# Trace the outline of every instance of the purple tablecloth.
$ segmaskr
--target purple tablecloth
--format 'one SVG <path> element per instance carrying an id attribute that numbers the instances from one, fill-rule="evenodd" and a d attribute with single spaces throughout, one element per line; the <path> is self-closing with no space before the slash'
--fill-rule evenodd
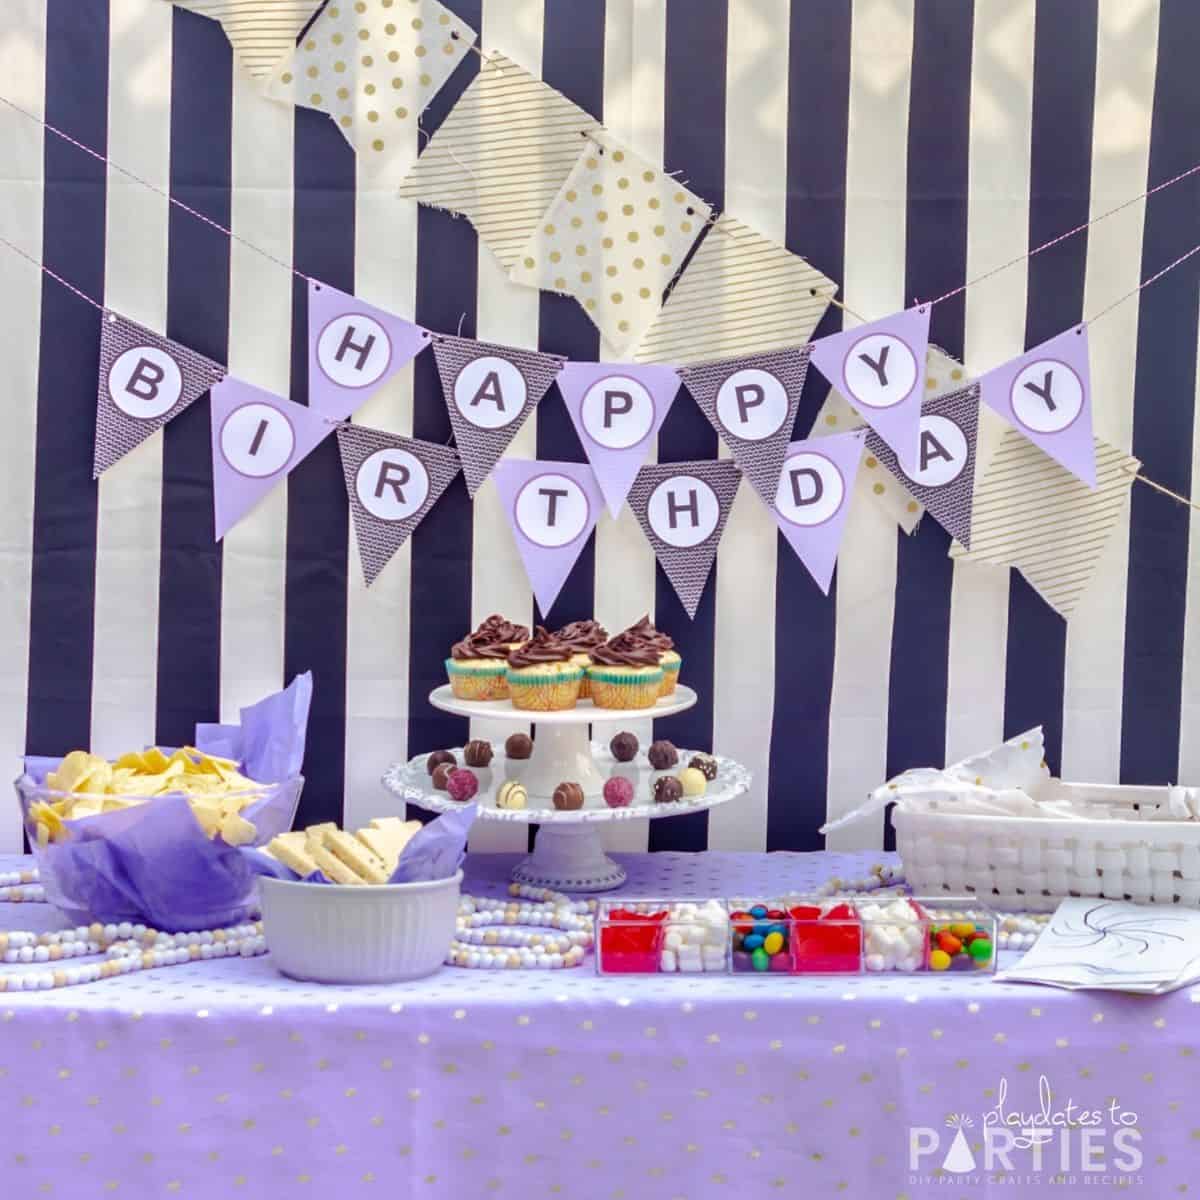
<path id="1" fill-rule="evenodd" d="M 266 958 L 195 963 L 53 992 L 0 995 L 0 1197 L 295 1197 L 299 1196 L 649 1200 L 787 1196 L 892 1198 L 1013 1196 L 1045 1187 L 1051 1197 L 1093 1196 L 1124 1181 L 1156 1199 L 1196 1188 L 1200 1130 L 1193 1100 L 1198 989 L 1155 999 L 1006 986 L 984 976 L 864 977 L 596 977 L 590 969 L 516 973 L 445 969 L 426 981 L 387 987 L 321 987 L 285 981 Z M 815 886 L 833 874 L 861 874 L 879 855 L 627 855 L 627 895 L 762 895 Z M 1001 1111 L 1084 1121 L 1086 1128 L 1052 1125 L 1047 1146 L 1009 1149 L 1010 1174 L 983 1150 L 1012 1140 L 986 1130 Z M 499 893 L 513 857 L 481 855 L 468 863 L 469 888 Z M 0 929 L 48 928 L 46 905 L 4 905 Z"/>

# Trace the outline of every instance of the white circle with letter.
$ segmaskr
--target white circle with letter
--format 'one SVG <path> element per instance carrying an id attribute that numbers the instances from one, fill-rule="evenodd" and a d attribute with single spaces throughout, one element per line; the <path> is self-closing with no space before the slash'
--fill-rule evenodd
<path id="1" fill-rule="evenodd" d="M 511 361 L 495 356 L 485 355 L 472 361 L 462 368 L 455 380 L 453 388 L 454 403 L 463 418 L 477 427 L 487 429 L 502 428 L 512 423 L 520 414 L 526 401 L 527 391 L 524 376 Z"/>
<path id="2" fill-rule="evenodd" d="M 385 448 L 377 451 L 368 456 L 359 467 L 355 477 L 356 495 L 364 508 L 379 520 L 391 522 L 404 520 L 419 511 L 429 494 L 429 479 L 424 465 L 415 455 L 398 448 Z"/>
<path id="3" fill-rule="evenodd" d="M 823 454 L 807 451 L 790 456 L 785 461 L 777 490 L 775 508 L 791 524 L 807 527 L 820 525 L 832 518 L 841 507 L 845 494 L 845 482 L 837 465 Z"/>
<path id="4" fill-rule="evenodd" d="M 757 368 L 744 368 L 734 372 L 721 384 L 716 397 L 717 416 L 725 430 L 742 440 L 757 441 L 770 437 L 778 431 L 786 419 L 788 410 L 788 394 L 783 384 L 773 373 Z"/>
<path id="5" fill-rule="evenodd" d="M 1039 433 L 1058 433 L 1073 423 L 1083 408 L 1084 392 L 1082 383 L 1075 371 L 1059 360 L 1042 359 L 1027 364 L 1016 376 L 1010 390 L 1010 401 L 1017 420 L 1029 430 Z"/>
<path id="6" fill-rule="evenodd" d="M 847 388 L 854 400 L 871 408 L 886 409 L 901 403 L 909 394 L 917 381 L 918 369 L 915 356 L 907 344 L 895 335 L 884 333 L 872 333 L 858 340 L 851 348 L 844 363 L 843 372 Z"/>
<path id="7" fill-rule="evenodd" d="M 322 331 L 317 342 L 317 360 L 322 371 L 334 384 L 349 388 L 359 388 L 372 385 L 384 375 L 392 358 L 390 338 L 384 328 L 373 318 L 360 314 L 349 313 L 335 317 Z"/>
<path id="8" fill-rule="evenodd" d="M 528 540 L 544 548 L 558 548 L 573 542 L 587 529 L 590 516 L 590 506 L 585 492 L 573 479 L 557 473 L 547 473 L 533 477 L 521 489 L 514 504 L 514 515 L 517 527 Z"/>
<path id="9" fill-rule="evenodd" d="M 648 500 L 647 519 L 656 536 L 669 545 L 678 548 L 693 547 L 707 540 L 716 529 L 720 516 L 720 506 L 717 496 L 709 484 L 694 476 L 682 474 L 665 480 L 656 487 Z"/>
<path id="10" fill-rule="evenodd" d="M 128 416 L 142 420 L 155 419 L 170 411 L 178 401 L 182 393 L 182 376 L 179 366 L 169 354 L 154 346 L 142 346 L 126 350 L 117 358 L 109 372 L 108 381 L 109 394 L 115 406 Z"/>
<path id="11" fill-rule="evenodd" d="M 600 446 L 615 450 L 629 448 L 644 440 L 654 425 L 654 403 L 648 390 L 640 382 L 625 376 L 615 375 L 597 381 L 588 388 L 581 402 L 581 422 L 587 435 Z"/>
<path id="12" fill-rule="evenodd" d="M 929 414 L 921 417 L 918 456 L 918 469 L 912 472 L 901 470 L 915 483 L 931 488 L 942 487 L 952 482 L 961 474 L 967 463 L 969 451 L 966 435 L 955 422 L 944 416 Z"/>
<path id="13" fill-rule="evenodd" d="M 223 457 L 234 471 L 253 478 L 262 478 L 275 474 L 288 463 L 295 445 L 295 434 L 286 416 L 276 408 L 262 403 L 249 403 L 234 410 L 225 421 L 220 432 L 220 446 Z"/>

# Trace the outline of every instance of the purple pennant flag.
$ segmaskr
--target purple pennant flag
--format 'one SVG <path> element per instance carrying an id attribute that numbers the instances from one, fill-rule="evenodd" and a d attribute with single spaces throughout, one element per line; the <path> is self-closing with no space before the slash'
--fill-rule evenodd
<path id="1" fill-rule="evenodd" d="M 866 430 L 855 431 L 794 442 L 788 447 L 780 478 L 773 511 L 776 523 L 823 593 L 828 594 L 859 465 Z"/>
<path id="2" fill-rule="evenodd" d="M 591 465 L 574 462 L 517 460 L 508 458 L 495 465 L 496 485 L 541 613 L 548 613 L 594 527 L 604 501 Z"/>
<path id="3" fill-rule="evenodd" d="M 1092 488 L 1097 484 L 1094 446 L 1087 327 L 1080 325 L 1054 337 L 979 378 L 982 400 L 1012 424 L 1018 431 Z"/>
<path id="4" fill-rule="evenodd" d="M 732 459 L 651 464 L 640 470 L 628 497 L 629 504 L 690 619 L 694 617 L 714 563 L 721 536 L 741 479 L 741 471 Z"/>
<path id="5" fill-rule="evenodd" d="M 893 450 L 872 430 L 867 438 L 867 450 L 892 473 L 895 477 L 964 548 L 970 549 L 971 528 L 979 419 L 979 383 L 925 402 L 921 417 L 917 468 L 910 473 L 902 469 Z"/>
<path id="6" fill-rule="evenodd" d="M 679 373 L 693 397 L 728 447 L 736 462 L 768 506 L 772 506 L 808 367 L 809 347 L 803 347 L 684 368 Z"/>
<path id="7" fill-rule="evenodd" d="M 334 430 L 334 424 L 311 409 L 228 376 L 212 390 L 211 417 L 215 527 L 217 541 L 270 490 Z"/>
<path id="8" fill-rule="evenodd" d="M 431 339 L 468 492 L 472 499 L 533 408 L 538 404 L 566 361 L 559 356 L 512 348 L 440 333 Z"/>
<path id="9" fill-rule="evenodd" d="M 341 425 L 337 432 L 344 476 L 365 581 L 369 587 L 443 493 L 461 468 L 454 449 L 425 441 L 403 437 L 356 425 Z"/>
<path id="10" fill-rule="evenodd" d="M 916 470 L 918 435 L 928 342 L 930 306 L 926 304 L 815 341 L 811 347 L 812 362 L 881 438 L 893 448 L 905 470 Z"/>
<path id="11" fill-rule="evenodd" d="M 577 433 L 592 466 L 612 517 L 617 518 L 630 488 L 672 404 L 680 384 L 675 369 L 665 366 L 567 361 L 556 380 Z"/>
<path id="12" fill-rule="evenodd" d="M 102 321 L 93 480 L 154 433 L 225 376 L 226 369 L 215 361 L 115 313 L 106 310 Z"/>
<path id="13" fill-rule="evenodd" d="M 313 410 L 337 421 L 349 417 L 370 395 L 429 344 L 429 333 L 418 325 L 373 306 L 328 285 L 310 280 L 308 289 L 309 405 Z"/>

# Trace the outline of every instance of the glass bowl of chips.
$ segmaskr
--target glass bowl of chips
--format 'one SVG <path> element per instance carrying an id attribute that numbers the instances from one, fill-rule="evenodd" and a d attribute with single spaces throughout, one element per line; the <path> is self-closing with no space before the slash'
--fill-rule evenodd
<path id="1" fill-rule="evenodd" d="M 47 899 L 75 923 L 144 923 L 165 932 L 208 929 L 243 921 L 252 909 L 256 880 L 239 848 L 262 845 L 292 825 L 303 784 L 301 775 L 269 783 L 244 775 L 237 762 L 187 747 L 170 752 L 154 747 L 112 760 L 77 750 L 60 760 L 29 761 L 15 786 Z"/>

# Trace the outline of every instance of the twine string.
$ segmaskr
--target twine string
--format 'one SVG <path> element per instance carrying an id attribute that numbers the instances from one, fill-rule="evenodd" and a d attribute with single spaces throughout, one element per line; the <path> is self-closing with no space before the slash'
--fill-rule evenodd
<path id="1" fill-rule="evenodd" d="M 1174 501 L 1184 506 L 1200 512 L 1200 504 L 1188 497 L 1182 495 L 1166 487 L 1143 475 L 1139 469 L 1122 463 L 1122 470 L 1133 476 L 1134 480 L 1145 484 L 1154 490 L 1168 497 Z"/>

